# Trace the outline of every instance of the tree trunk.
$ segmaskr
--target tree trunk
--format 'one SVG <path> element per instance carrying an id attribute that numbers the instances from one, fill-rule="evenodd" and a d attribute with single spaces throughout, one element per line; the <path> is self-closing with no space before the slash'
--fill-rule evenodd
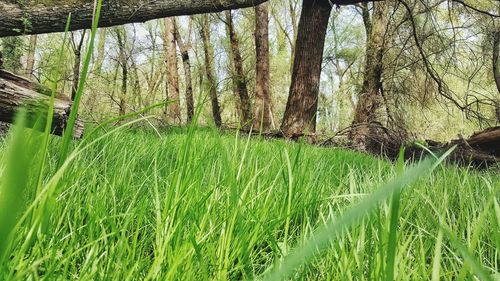
<path id="1" fill-rule="evenodd" d="M 494 36 L 493 45 L 493 70 L 494 78 L 497 88 L 499 94 L 500 96 L 500 31 L 496 31 L 493 35 Z M 499 122 L 500 124 L 500 97 L 497 98 L 497 103 L 495 111 L 496 111 L 496 116 L 497 122 Z"/>
<path id="2" fill-rule="evenodd" d="M 371 150 L 376 149 L 379 145 L 374 137 L 377 133 L 378 125 L 370 126 L 375 123 L 380 123 L 380 113 L 381 109 L 384 105 L 384 101 L 382 95 L 383 86 L 382 82 L 383 64 L 383 58 L 385 50 L 385 36 L 388 24 L 387 15 L 389 5 L 385 2 L 375 2 L 371 23 L 365 19 L 366 30 L 372 32 L 367 35 L 367 42 L 363 85 L 355 111 L 353 125 L 356 129 L 351 132 L 351 139 L 354 145 L 360 148 Z"/>
<path id="3" fill-rule="evenodd" d="M 131 72 L 133 75 L 133 83 L 132 96 L 136 99 L 136 103 L 133 105 L 135 106 L 134 111 L 135 111 L 139 108 L 143 108 L 143 102 L 141 88 L 141 78 L 139 74 L 139 70 L 136 62 L 136 58 L 132 55 L 130 58 L 130 66 L 132 70 Z"/>
<path id="4" fill-rule="evenodd" d="M 75 50 L 74 55 L 75 55 L 73 69 L 73 78 L 72 85 L 71 100 L 74 101 L 78 88 L 80 77 L 80 73 L 81 55 L 81 51 L 79 50 Z"/>
<path id="5" fill-rule="evenodd" d="M 174 21 L 175 39 L 180 50 L 183 64 L 186 90 L 185 94 L 187 111 L 187 123 L 189 124 L 193 121 L 194 115 L 194 106 L 193 87 L 192 82 L 191 63 L 189 54 L 189 50 L 190 46 L 189 45 L 190 40 L 189 38 L 187 46 L 182 39 L 179 30 L 178 26 L 175 20 Z"/>
<path id="6" fill-rule="evenodd" d="M 204 52 L 205 56 L 205 67 L 206 75 L 208 82 L 212 107 L 212 112 L 215 124 L 217 127 L 221 127 L 222 122 L 221 114 L 218 99 L 217 86 L 216 77 L 214 71 L 214 55 L 213 50 L 211 45 L 210 32 L 209 20 L 208 15 L 202 15 L 200 25 L 201 29 L 200 31 L 203 43 Z"/>
<path id="7" fill-rule="evenodd" d="M 297 12 L 297 7 L 300 0 L 290 0 L 288 9 L 289 8 L 292 27 L 293 37 L 293 42 L 290 47 L 291 47 L 290 64 L 290 73 L 293 73 L 294 62 L 296 49 L 296 44 L 298 33 Z"/>
<path id="8" fill-rule="evenodd" d="M 126 51 L 126 36 L 125 32 L 126 32 L 124 28 L 115 28 L 116 36 L 119 49 L 119 57 L 118 61 L 122 69 L 122 78 L 121 91 L 119 105 L 119 115 L 122 116 L 126 114 L 126 99 L 128 84 L 128 61 Z"/>
<path id="9" fill-rule="evenodd" d="M 102 27 L 99 31 L 99 35 L 97 49 L 97 56 L 95 57 L 94 64 L 94 74 L 99 77 L 101 75 L 102 69 L 103 64 L 105 56 L 106 38 L 107 29 Z"/>
<path id="10" fill-rule="evenodd" d="M 37 41 L 37 35 L 32 35 L 30 36 L 30 40 L 29 47 L 27 57 L 27 62 L 25 71 L 25 75 L 29 78 L 33 78 L 33 74 L 35 61 L 35 57 Z"/>
<path id="11" fill-rule="evenodd" d="M 30 126 L 34 126 L 35 121 L 39 113 L 46 114 L 48 107 L 48 103 L 50 99 L 51 90 L 42 85 L 36 83 L 24 78 L 0 69 L 0 121 L 5 122 L 12 123 L 16 113 L 20 107 L 26 107 L 28 111 L 28 116 Z M 71 110 L 72 103 L 66 96 L 58 95 L 54 104 L 54 115 L 51 133 L 57 135 L 61 136 L 67 125 L 67 121 Z M 83 121 L 77 120 L 74 130 L 74 138 L 81 138 L 83 134 Z"/>
<path id="12" fill-rule="evenodd" d="M 239 41 L 236 32 L 233 19 L 232 12 L 228 10 L 225 13 L 226 24 L 228 36 L 230 40 L 230 55 L 233 66 L 233 78 L 235 82 L 235 94 L 239 100 L 240 118 L 243 127 L 249 127 L 252 116 L 251 118 L 251 107 L 250 100 L 248 92 L 246 78 L 244 72 L 243 65 L 243 61 L 240 50 Z"/>
<path id="13" fill-rule="evenodd" d="M 314 134 L 316 130 L 316 116 L 323 54 L 325 41 L 329 18 L 332 8 L 328 0 L 304 0 L 298 30 L 291 86 L 283 122 L 281 128 L 284 135 L 288 137 L 298 137 L 304 135 L 305 133 Z"/>
<path id="14" fill-rule="evenodd" d="M 72 87 L 71 100 L 74 101 L 78 89 L 80 78 L 81 53 L 85 37 L 85 32 L 84 30 L 81 34 L 80 41 L 78 45 L 75 43 L 74 39 L 74 35 L 73 31 L 71 35 L 72 37 L 72 43 L 74 55 L 73 75 Z"/>
<path id="15" fill-rule="evenodd" d="M 164 33 L 164 45 L 166 57 L 167 77 L 167 101 L 169 101 L 165 108 L 169 121 L 179 125 L 181 124 L 180 100 L 179 81 L 177 58 L 175 39 L 175 27 L 173 18 L 164 18 L 164 25 L 165 28 Z"/>
<path id="16" fill-rule="evenodd" d="M 254 128 L 263 131 L 267 131 L 271 129 L 272 107 L 272 103 L 270 89 L 270 73 L 269 40 L 269 16 L 267 3 L 255 7 L 256 18 L 255 25 L 256 66 L 256 87 L 255 94 L 254 117 Z"/>
<path id="17" fill-rule="evenodd" d="M 64 31 L 68 15 L 72 13 L 72 19 L 70 27 L 70 31 L 90 28 L 93 19 L 94 1 L 82 0 L 68 1 L 40 1 L 30 0 L 26 1 L 6 0 L 0 0 L 0 17 L 2 21 L 0 28 L 0 37 L 15 35 L 38 34 Z M 143 22 L 154 19 L 183 15 L 207 13 L 254 6 L 267 0 L 223 0 L 219 1 L 207 0 L 188 1 L 178 0 L 151 1 L 146 3 L 142 0 L 117 0 L 115 1 L 103 1 L 99 27 L 108 27 L 137 22 Z M 29 25 L 25 24 L 28 20 Z"/>

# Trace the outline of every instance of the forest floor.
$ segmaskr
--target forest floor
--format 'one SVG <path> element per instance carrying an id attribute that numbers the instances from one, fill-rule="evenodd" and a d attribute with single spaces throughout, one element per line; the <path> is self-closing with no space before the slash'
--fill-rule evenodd
<path id="1" fill-rule="evenodd" d="M 137 130 L 120 130 L 104 137 L 101 131 L 68 165 L 63 176 L 56 173 L 56 161 L 60 139 L 53 137 L 50 142 L 49 161 L 44 172 L 44 186 L 58 185 L 53 190 L 53 201 L 41 213 L 27 213 L 11 242 L 12 248 L 9 261 L 0 271 L 7 279 L 30 280 L 235 280 L 263 277 L 273 281 L 278 274 L 286 273 L 298 280 L 378 280 L 393 277 L 397 280 L 471 280 L 473 275 L 492 280 L 500 275 L 500 209 L 499 205 L 500 175 L 492 172 L 440 165 L 430 173 L 424 173 L 412 164 L 393 164 L 368 155 L 342 149 L 317 147 L 299 143 L 243 137 L 239 134 L 222 134 L 214 130 L 173 129 L 159 134 Z M 389 200 L 392 191 L 412 180 L 401 193 L 401 200 Z M 1 142 L 2 168 L 5 164 L 5 142 Z M 29 219 L 40 222 L 41 227 L 34 228 Z M 46 202 L 38 197 L 49 193 L 40 192 L 35 202 Z M 38 233 L 36 240 L 29 234 Z M 0 206 L 0 212 L 9 212 Z"/>

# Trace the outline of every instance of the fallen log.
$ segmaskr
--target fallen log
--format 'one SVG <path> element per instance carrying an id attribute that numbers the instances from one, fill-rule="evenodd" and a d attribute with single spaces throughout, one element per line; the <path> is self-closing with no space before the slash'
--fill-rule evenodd
<path id="1" fill-rule="evenodd" d="M 439 154 L 447 151 L 456 145 L 456 148 L 448 158 L 447 162 L 463 166 L 471 166 L 477 168 L 487 168 L 500 164 L 500 127 L 493 127 L 474 134 L 468 138 L 461 137 L 447 142 L 437 142 L 432 140 L 428 140 L 421 142 L 415 140 L 416 138 L 404 132 L 395 131 L 384 127 L 379 123 L 373 123 L 371 124 L 362 124 L 355 127 L 350 127 L 342 131 L 334 137 L 319 143 L 323 146 L 339 146 L 361 151 L 388 158 L 395 161 L 398 158 L 401 147 L 406 147 L 405 154 L 405 159 L 418 161 L 423 158 L 428 157 L 432 154 Z M 360 133 L 359 126 L 365 126 L 369 128 L 362 131 L 369 132 L 361 138 L 367 139 L 370 144 L 361 146 L 350 138 L 354 133 Z"/>
<path id="2" fill-rule="evenodd" d="M 468 139 L 461 138 L 453 140 L 445 144 L 439 144 L 436 146 L 430 146 L 431 150 L 440 150 L 448 149 L 454 146 L 458 147 L 450 157 L 451 161 L 455 162 L 462 165 L 470 165 L 481 168 L 493 166 L 500 163 L 500 127 L 493 127 L 474 134 Z"/>
<path id="3" fill-rule="evenodd" d="M 17 110 L 21 107 L 26 108 L 28 114 L 29 126 L 33 127 L 37 118 L 47 112 L 51 90 L 40 84 L 29 80 L 25 78 L 0 69 L 0 121 L 9 123 L 13 122 Z M 67 97 L 58 94 L 54 103 L 54 113 L 51 133 L 55 135 L 61 136 L 65 130 L 71 109 L 72 103 Z M 84 124 L 81 120 L 77 120 L 74 130 L 73 136 L 77 139 L 81 138 L 83 135 Z"/>
<path id="4" fill-rule="evenodd" d="M 431 154 L 438 154 L 443 153 L 454 147 L 456 147 L 448 158 L 447 162 L 463 166 L 470 166 L 478 168 L 486 168 L 498 165 L 500 162 L 500 127 L 493 127 L 474 134 L 468 138 L 461 137 L 447 142 L 438 142 L 431 140 L 427 140 L 423 143 L 410 140 L 408 136 L 400 137 L 405 134 L 388 133 L 387 129 L 377 131 L 377 135 L 370 138 L 381 142 L 376 150 L 366 150 L 372 153 L 382 155 L 394 160 L 398 158 L 400 147 L 406 147 L 405 156 L 406 160 L 418 160 Z"/>
<path id="5" fill-rule="evenodd" d="M 497 157 L 500 157 L 500 126 L 490 128 L 483 131 L 475 134 L 465 141 L 473 148 L 481 150 L 486 152 Z"/>

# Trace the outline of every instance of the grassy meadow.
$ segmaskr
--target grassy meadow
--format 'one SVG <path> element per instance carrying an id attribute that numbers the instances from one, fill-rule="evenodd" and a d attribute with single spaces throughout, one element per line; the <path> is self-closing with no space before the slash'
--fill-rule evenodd
<path id="1" fill-rule="evenodd" d="M 16 152 L 14 143 L 28 142 L 27 130 L 19 129 L 1 143 L 1 185 L 20 183 L 25 187 L 22 196 L 16 196 L 18 205 L 1 204 L 0 209 L 4 221 L 12 221 L 16 228 L 0 248 L 4 255 L 0 270 L 3 280 L 272 280 L 280 279 L 305 280 L 470 280 L 499 280 L 500 212 L 498 197 L 500 178 L 498 174 L 440 165 L 430 173 L 400 162 L 394 164 L 355 152 L 220 133 L 210 129 L 176 129 L 160 132 L 121 128 L 112 133 L 100 130 L 77 145 L 64 165 L 57 164 L 61 139 L 50 137 L 43 157 L 24 159 L 29 143 Z M 45 159 L 40 177 L 34 176 L 39 170 L 41 159 Z M 17 176 L 6 173 L 17 170 Z M 14 168 L 23 163 L 30 166 Z M 15 140 L 16 134 L 25 137 Z"/>

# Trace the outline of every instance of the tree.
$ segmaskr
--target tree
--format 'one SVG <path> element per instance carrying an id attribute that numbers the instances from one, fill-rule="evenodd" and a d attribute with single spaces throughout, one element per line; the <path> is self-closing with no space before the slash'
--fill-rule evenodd
<path id="1" fill-rule="evenodd" d="M 24 46 L 22 38 L 18 37 L 6 37 L 8 38 L 3 38 L 2 42 L 3 64 L 3 68 L 12 71 L 17 74 L 21 74 L 24 72 L 22 64 L 21 59 L 23 52 L 23 48 Z"/>
<path id="2" fill-rule="evenodd" d="M 122 116 L 126 114 L 126 99 L 128 88 L 128 73 L 129 75 L 128 66 L 128 58 L 126 52 L 126 31 L 123 27 L 119 27 L 114 29 L 118 47 L 119 48 L 118 59 L 118 63 L 122 70 L 122 76 L 121 93 L 119 99 L 119 115 Z"/>
<path id="3" fill-rule="evenodd" d="M 498 92 L 500 95 L 500 31 L 497 30 L 497 31 L 493 33 L 493 57 L 492 61 L 493 65 L 493 73 Z M 500 122 L 500 97 L 498 97 L 495 111 L 496 115 L 497 122 Z"/>
<path id="4" fill-rule="evenodd" d="M 382 95 L 383 87 L 382 82 L 383 64 L 383 60 L 385 49 L 385 38 L 388 23 L 387 16 L 389 4 L 386 2 L 377 2 L 373 4 L 373 15 L 371 21 L 366 18 L 366 6 L 364 6 L 364 20 L 367 32 L 367 41 L 363 84 L 354 115 L 353 125 L 356 129 L 351 134 L 352 140 L 354 144 L 363 148 L 372 147 L 376 144 L 369 143 L 374 140 L 373 135 L 377 132 L 372 130 L 372 124 L 380 121 L 379 116 L 380 109 L 384 106 L 384 101 Z"/>
<path id="5" fill-rule="evenodd" d="M 29 46 L 26 63 L 25 75 L 30 78 L 33 77 L 34 66 L 35 62 L 35 56 L 37 41 L 37 35 L 31 35 L 30 38 Z"/>
<path id="6" fill-rule="evenodd" d="M 80 39 L 78 43 L 75 42 L 74 33 L 75 32 L 71 32 L 71 40 L 73 51 L 75 58 L 74 57 L 73 74 L 73 79 L 71 95 L 72 102 L 75 98 L 76 92 L 77 92 L 80 78 L 80 73 L 81 57 L 82 49 L 85 37 L 85 31 L 80 32 Z"/>
<path id="7" fill-rule="evenodd" d="M 255 7 L 255 35 L 256 57 L 256 87 L 255 94 L 254 117 L 254 128 L 264 131 L 268 131 L 271 127 L 272 109 L 272 103 L 270 89 L 270 79 L 269 34 L 269 15 L 267 2 Z"/>
<path id="8" fill-rule="evenodd" d="M 178 69 L 176 48 L 175 37 L 175 26 L 174 19 L 170 17 L 164 19 L 164 45 L 166 57 L 167 88 L 166 91 L 167 95 L 166 96 L 170 103 L 166 105 L 165 112 L 169 119 L 169 121 L 179 124 L 181 124 L 181 120 L 180 103 L 179 78 Z"/>
<path id="9" fill-rule="evenodd" d="M 283 121 L 281 127 L 283 134 L 288 137 L 298 137 L 308 133 L 313 135 L 316 131 L 316 116 L 323 54 L 325 42 L 326 32 L 332 7 L 328 0 L 303 0 L 302 12 L 299 23 L 297 37 L 292 77 L 292 81 Z"/>
<path id="10" fill-rule="evenodd" d="M 106 39 L 107 29 L 102 27 L 99 31 L 98 43 L 97 48 L 97 54 L 94 61 L 94 73 L 96 76 L 100 76 L 102 71 L 103 63 L 105 56 Z"/>
<path id="11" fill-rule="evenodd" d="M 187 44 L 185 44 L 180 33 L 177 23 L 174 18 L 174 31 L 175 39 L 180 51 L 183 64 L 184 71 L 186 92 L 185 93 L 187 112 L 187 122 L 188 124 L 192 122 L 194 115 L 194 105 L 193 90 L 192 79 L 191 64 L 189 52 L 191 36 L 191 28 L 188 35 L 188 40 Z M 191 26 L 191 18 L 190 20 L 190 28 Z"/>
<path id="12" fill-rule="evenodd" d="M 210 24 L 208 15 L 202 15 L 199 22 L 200 28 L 200 34 L 203 42 L 203 46 L 205 61 L 205 74 L 208 81 L 208 85 L 210 94 L 210 98 L 212 107 L 212 113 L 215 125 L 218 127 L 221 127 L 222 123 L 220 108 L 218 100 L 217 85 L 216 79 L 214 71 L 214 54 L 213 49 L 211 44 L 210 31 Z"/>
<path id="13" fill-rule="evenodd" d="M 90 28 L 93 17 L 93 1 L 77 0 L 62 4 L 60 1 L 20 1 L 0 0 L 0 17 L 2 21 L 0 28 L 0 37 L 25 34 L 36 34 L 56 32 L 61 32 L 65 30 L 67 16 L 71 13 L 72 17 L 70 31 Z M 114 1 L 103 1 L 99 27 L 107 27 L 121 25 L 128 23 L 143 22 L 154 19 L 183 15 L 217 12 L 233 9 L 249 7 L 259 4 L 268 0 L 232 0 L 218 1 L 208 0 L 190 1 L 188 6 L 184 0 L 152 1 L 146 4 L 141 0 L 116 0 Z"/>
<path id="14" fill-rule="evenodd" d="M 240 119 L 241 123 L 244 127 L 250 125 L 251 118 L 251 105 L 247 87 L 247 80 L 244 73 L 243 64 L 243 59 L 241 55 L 239 42 L 235 28 L 233 18 L 232 12 L 229 10 L 225 12 L 225 22 L 226 28 L 230 43 L 230 56 L 232 64 L 233 71 L 234 88 L 235 94 L 239 102 L 239 109 Z"/>

